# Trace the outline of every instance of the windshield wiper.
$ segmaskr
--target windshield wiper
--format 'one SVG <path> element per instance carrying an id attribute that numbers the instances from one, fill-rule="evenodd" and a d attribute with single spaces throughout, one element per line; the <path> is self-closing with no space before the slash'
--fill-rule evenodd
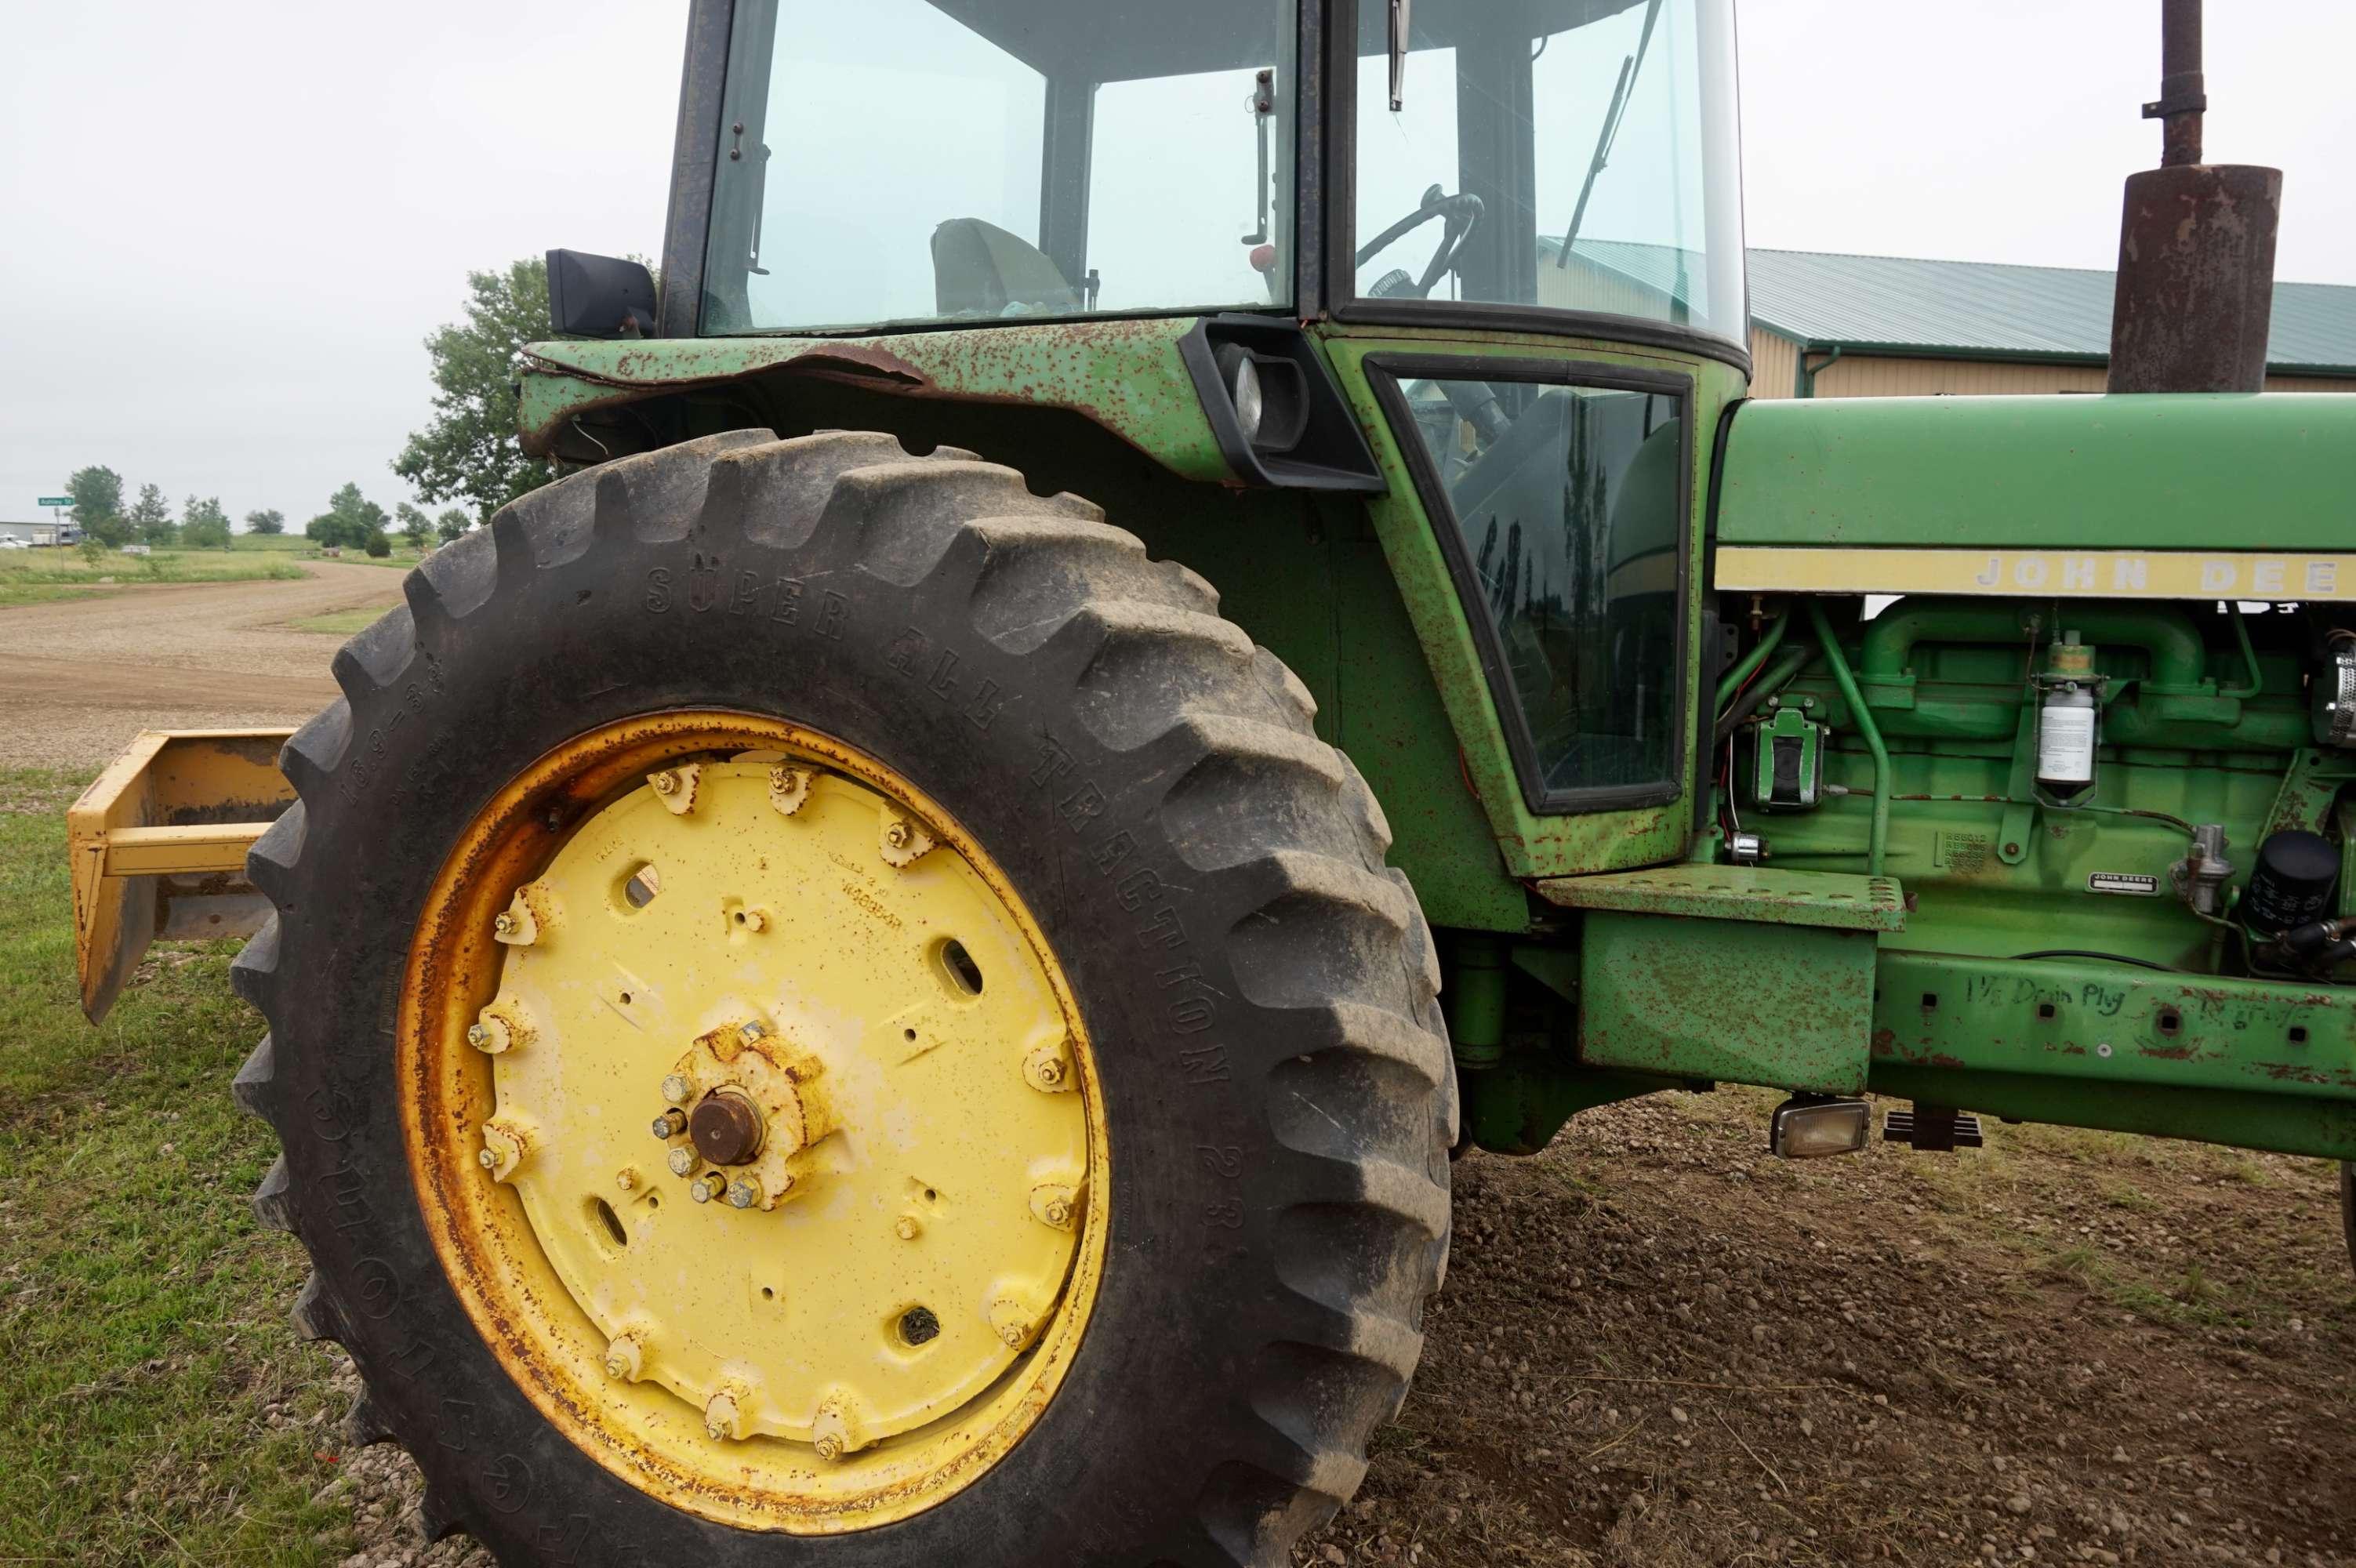
<path id="1" fill-rule="evenodd" d="M 1624 58 L 1620 73 L 1576 207 L 1557 257 L 1557 270 L 1565 268 L 1598 177 L 1607 164 L 1631 95 L 1632 89 L 1653 35 L 1663 0 L 1650 0 L 1635 52 Z"/>
<path id="2" fill-rule="evenodd" d="M 1410 0 L 1389 0 L 1388 21 L 1389 107 L 1394 113 L 1403 110 L 1403 84 L 1408 47 Z"/>

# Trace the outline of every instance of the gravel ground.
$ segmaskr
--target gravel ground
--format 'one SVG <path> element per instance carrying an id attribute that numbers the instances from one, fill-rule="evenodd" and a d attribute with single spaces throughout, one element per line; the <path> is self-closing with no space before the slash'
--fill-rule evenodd
<path id="1" fill-rule="evenodd" d="M 0 607 L 0 751 L 16 766 L 95 767 L 110 759 L 144 728 L 298 725 L 338 694 L 327 669 L 340 639 L 287 628 L 279 623 L 337 610 L 400 602 L 400 575 L 382 567 L 305 562 L 304 580 L 126 586 L 102 598 Z"/>
<path id="2" fill-rule="evenodd" d="M 1381 1432 L 1358 1499 L 1295 1553 L 1300 1565 L 1414 1564 L 1467 1568 L 1734 1568 L 1734 1564 L 2237 1563 L 2349 1568 L 2356 1549 L 2356 1281 L 2340 1247 L 2332 1173 L 2325 1164 L 2055 1130 L 1990 1127 L 1988 1150 L 1935 1156 L 1883 1146 L 1856 1157 L 1792 1166 L 1762 1153 L 1768 1095 L 1734 1090 L 1659 1098 L 1590 1112 L 1535 1160 L 1473 1155 L 1457 1166 L 1457 1239 L 1448 1288 L 1431 1310 L 1423 1370 L 1399 1420 Z M 332 1489 L 353 1498 L 361 1538 L 343 1568 L 491 1568 L 463 1537 L 423 1549 L 404 1523 L 418 1487 L 407 1456 L 387 1445 L 355 1455 Z"/>

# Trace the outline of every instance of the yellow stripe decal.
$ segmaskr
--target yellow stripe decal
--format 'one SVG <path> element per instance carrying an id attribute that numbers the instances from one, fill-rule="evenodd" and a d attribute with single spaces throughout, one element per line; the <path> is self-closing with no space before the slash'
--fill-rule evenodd
<path id="1" fill-rule="evenodd" d="M 1783 592 L 2062 596 L 2102 598 L 2356 600 L 2356 555 L 2135 551 L 1997 551 L 1961 549 L 1725 547 L 1716 552 L 1714 582 L 1719 589 Z"/>

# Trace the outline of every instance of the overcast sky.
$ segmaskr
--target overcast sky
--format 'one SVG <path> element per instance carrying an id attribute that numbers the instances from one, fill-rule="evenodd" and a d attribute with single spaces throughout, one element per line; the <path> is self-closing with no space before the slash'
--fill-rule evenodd
<path id="1" fill-rule="evenodd" d="M 608 253 L 659 252 L 685 10 L 682 0 L 411 0 L 395 5 L 220 0 L 0 0 L 0 519 L 26 520 L 76 467 L 100 462 L 171 496 L 218 495 L 233 516 L 273 506 L 299 525 L 347 478 L 389 507 L 408 495 L 386 465 L 429 411 L 424 335 L 461 313 L 465 273 L 561 245 Z M 2121 177 L 2156 162 L 2159 133 L 2136 112 L 2158 89 L 2158 0 L 1983 0 L 1970 7 L 1871 0 L 1740 0 L 1749 237 L 1753 245 L 2096 267 L 2114 259 Z M 2209 155 L 2286 170 L 2278 275 L 2356 285 L 2356 112 L 2345 74 L 2356 52 L 2356 6 L 2335 0 L 2209 6 Z"/>

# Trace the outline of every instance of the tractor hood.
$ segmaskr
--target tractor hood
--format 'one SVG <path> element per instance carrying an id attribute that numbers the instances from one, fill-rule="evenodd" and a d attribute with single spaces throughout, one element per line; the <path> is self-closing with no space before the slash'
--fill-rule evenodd
<path id="1" fill-rule="evenodd" d="M 2151 394 L 1774 401 L 1740 404 L 1726 439 L 1717 498 L 1715 581 L 1719 589 L 1826 592 L 2064 594 L 2110 597 L 2356 599 L 2356 398 L 2319 394 Z"/>

